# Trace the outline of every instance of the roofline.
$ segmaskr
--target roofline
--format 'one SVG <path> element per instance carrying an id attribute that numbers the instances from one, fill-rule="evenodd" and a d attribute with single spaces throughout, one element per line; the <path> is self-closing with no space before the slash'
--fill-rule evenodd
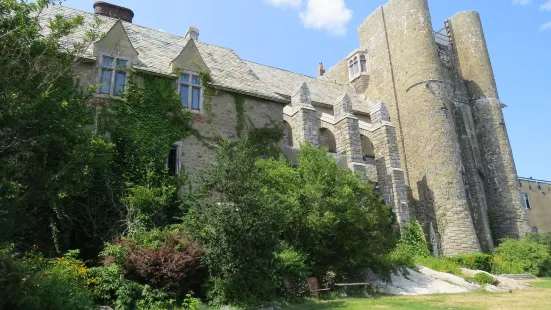
<path id="1" fill-rule="evenodd" d="M 221 90 L 238 93 L 241 94 L 259 98 L 276 102 L 285 104 L 286 105 L 290 103 L 290 100 L 286 100 L 281 98 L 272 97 L 261 95 L 257 93 L 245 91 L 240 89 L 237 89 L 220 85 L 218 84 L 211 84 L 211 86 Z"/>
<path id="2" fill-rule="evenodd" d="M 540 180 L 531 178 L 519 177 L 519 180 L 535 182 L 542 183 L 551 184 L 551 181 Z"/>

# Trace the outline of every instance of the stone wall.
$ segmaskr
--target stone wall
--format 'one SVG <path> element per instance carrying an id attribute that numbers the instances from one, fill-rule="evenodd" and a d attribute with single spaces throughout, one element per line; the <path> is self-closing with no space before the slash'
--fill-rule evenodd
<path id="1" fill-rule="evenodd" d="M 224 91 L 219 91 L 217 96 L 212 99 L 212 122 L 209 124 L 204 117 L 198 117 L 193 126 L 205 140 L 195 136 L 191 136 L 183 140 L 182 147 L 181 161 L 184 169 L 188 173 L 193 173 L 205 168 L 213 162 L 215 158 L 215 149 L 213 143 L 209 138 L 221 137 L 233 139 L 237 138 L 236 134 L 237 116 L 235 104 L 235 98 L 232 93 Z M 245 97 L 244 107 L 245 133 L 248 128 L 270 125 L 272 121 L 276 124 L 282 124 L 283 104 L 255 98 L 251 97 Z"/>

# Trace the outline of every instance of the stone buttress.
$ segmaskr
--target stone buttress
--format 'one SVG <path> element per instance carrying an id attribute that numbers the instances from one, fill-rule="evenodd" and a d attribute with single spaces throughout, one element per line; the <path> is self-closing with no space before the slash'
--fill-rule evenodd
<path id="1" fill-rule="evenodd" d="M 467 87 L 474 123 L 482 164 L 481 171 L 485 189 L 488 208 L 490 226 L 495 240 L 499 240 L 506 237 L 518 238 L 528 231 L 525 213 L 521 203 L 521 194 L 516 170 L 502 111 L 503 106 L 499 99 L 495 80 L 479 14 L 471 11 L 458 13 L 449 20 L 449 30 L 453 43 L 453 47 L 459 66 L 459 72 Z"/>
<path id="2" fill-rule="evenodd" d="M 319 124 L 317 113 L 311 102 L 311 98 L 310 91 L 306 83 L 304 81 L 296 90 L 291 97 L 292 114 L 289 119 L 290 124 L 293 129 L 293 145 L 298 148 L 307 143 L 317 147 L 319 146 Z"/>

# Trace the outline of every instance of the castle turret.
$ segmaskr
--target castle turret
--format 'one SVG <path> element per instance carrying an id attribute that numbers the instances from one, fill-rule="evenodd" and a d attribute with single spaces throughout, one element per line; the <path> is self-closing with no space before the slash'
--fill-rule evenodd
<path id="1" fill-rule="evenodd" d="M 389 106 L 392 122 L 396 124 L 399 130 L 404 167 L 407 172 L 406 178 L 411 190 L 411 212 L 425 222 L 427 229 L 430 223 L 436 224 L 441 240 L 441 251 L 447 256 L 471 252 L 480 252 L 480 247 L 471 216 L 461 172 L 462 163 L 452 115 L 451 103 L 447 99 L 447 89 L 444 83 L 436 47 L 427 0 L 392 0 L 371 15 L 358 29 L 362 48 L 367 48 L 369 63 L 373 64 L 370 74 L 375 77 L 366 94 L 373 101 L 386 101 Z M 374 51 L 368 46 L 378 46 L 386 52 Z"/>
<path id="2" fill-rule="evenodd" d="M 481 170 L 483 177 L 486 193 L 490 223 L 494 239 L 498 240 L 505 237 L 519 237 L 528 231 L 525 215 L 520 198 L 520 191 L 517 174 L 502 111 L 503 106 L 500 101 L 479 14 L 475 12 L 470 11 L 458 13 L 449 20 L 449 26 L 458 63 L 461 77 L 465 81 L 472 106 L 476 135 L 480 148 L 480 153 L 483 163 Z"/>

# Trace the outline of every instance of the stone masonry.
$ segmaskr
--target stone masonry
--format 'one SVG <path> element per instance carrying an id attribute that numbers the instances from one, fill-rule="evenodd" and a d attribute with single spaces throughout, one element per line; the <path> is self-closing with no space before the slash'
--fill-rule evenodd
<path id="1" fill-rule="evenodd" d="M 186 36 L 178 36 L 132 24 L 133 11 L 99 1 L 95 7 L 96 15 L 56 5 L 48 7 L 39 18 L 44 22 L 58 14 L 69 17 L 84 16 L 84 27 L 90 27 L 95 17 L 102 18 L 101 30 L 107 35 L 92 45 L 75 66 L 75 72 L 82 85 L 98 84 L 101 59 L 105 56 L 130 59 L 135 71 L 163 77 L 172 81 L 177 89 L 181 83 L 177 68 L 198 76 L 197 68 L 208 71 L 213 79 L 209 87 L 217 89 L 217 95 L 209 100 L 211 114 L 207 115 L 202 88 L 200 108 L 195 110 L 195 128 L 199 134 L 174 142 L 182 148 L 178 162 L 187 173 L 198 173 L 214 159 L 215 151 L 212 141 L 220 137 L 235 139 L 239 114 L 243 113 L 245 129 L 272 124 L 284 125 L 285 135 L 282 144 L 283 153 L 293 161 L 299 148 L 307 143 L 328 150 L 341 166 L 360 175 L 362 179 L 372 182 L 395 214 L 400 229 L 414 216 L 422 222 L 435 252 L 448 256 L 472 252 L 490 252 L 501 237 L 521 237 L 528 229 L 520 188 L 500 102 L 480 18 L 476 12 L 461 12 L 446 21 L 442 30 L 434 33 L 427 0 L 390 0 L 366 18 L 358 28 L 359 47 L 327 71 L 319 64 L 317 77 L 311 77 L 243 60 L 232 50 L 199 41 L 199 29 L 191 27 Z M 238 112 L 236 94 L 245 98 L 242 112 Z M 83 28 L 65 42 L 72 42 L 88 29 Z"/>

